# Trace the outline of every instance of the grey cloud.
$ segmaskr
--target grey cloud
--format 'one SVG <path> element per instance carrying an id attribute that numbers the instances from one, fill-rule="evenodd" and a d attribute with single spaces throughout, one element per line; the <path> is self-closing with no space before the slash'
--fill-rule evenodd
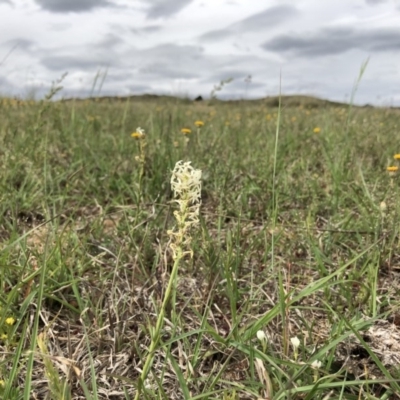
<path id="1" fill-rule="evenodd" d="M 215 30 L 206 33 L 201 36 L 200 39 L 205 40 L 218 40 L 236 34 L 246 32 L 255 32 L 275 26 L 299 14 L 299 12 L 295 7 L 288 5 L 281 5 L 277 6 L 271 7 L 235 23 L 223 29 Z"/>
<path id="2" fill-rule="evenodd" d="M 182 85 L 184 91 L 197 84 L 204 85 L 205 91 L 203 95 L 209 94 L 215 84 L 224 79 L 231 77 L 235 78 L 231 91 L 238 88 L 239 96 L 243 95 L 246 86 L 244 80 L 249 73 L 255 76 L 263 76 L 265 70 L 273 66 L 266 58 L 248 55 L 212 55 L 206 54 L 201 46 L 195 45 L 179 45 L 172 43 L 166 43 L 145 49 L 140 49 L 129 46 L 128 53 L 125 40 L 114 34 L 109 34 L 102 37 L 96 42 L 89 45 L 66 47 L 62 49 L 52 48 L 36 48 L 31 54 L 38 58 L 43 66 L 48 70 L 48 76 L 56 76 L 66 71 L 70 72 L 72 86 L 76 85 L 76 76 L 82 76 L 83 81 L 88 80 L 101 68 L 107 68 L 107 74 L 103 88 L 117 94 L 125 94 L 143 92 L 156 93 L 169 87 L 173 88 L 177 85 Z M 258 83 L 254 79 L 250 88 L 258 89 Z M 84 94 L 75 89 L 77 93 L 82 97 Z M 81 83 L 84 90 L 87 83 Z"/>
<path id="3" fill-rule="evenodd" d="M 278 6 L 272 7 L 261 12 L 253 15 L 239 22 L 234 25 L 239 25 L 242 30 L 250 31 L 248 30 L 256 31 L 260 28 L 267 26 L 275 25 L 280 23 L 290 18 L 299 14 L 299 11 L 295 7 L 287 5 L 282 5 Z"/>
<path id="4" fill-rule="evenodd" d="M 174 79 L 190 79 L 198 77 L 198 74 L 189 70 L 184 69 L 180 68 L 175 68 L 172 66 L 168 66 L 164 64 L 157 63 L 152 64 L 147 64 L 145 68 L 141 68 L 138 72 L 143 76 L 147 78 L 156 77 L 160 77 Z"/>
<path id="5" fill-rule="evenodd" d="M 145 34 L 151 34 L 159 31 L 163 28 L 162 27 L 161 25 L 151 25 L 141 28 L 132 28 L 131 31 L 136 34 L 140 35 Z"/>
<path id="6" fill-rule="evenodd" d="M 50 24 L 49 25 L 49 29 L 56 32 L 60 32 L 65 31 L 72 27 L 72 24 L 70 23 L 52 23 Z"/>
<path id="7" fill-rule="evenodd" d="M 198 77 L 202 70 L 206 68 L 205 56 L 202 48 L 198 46 L 182 45 L 176 45 L 171 43 L 167 43 L 147 49 L 139 50 L 135 50 L 135 56 L 140 62 L 138 73 L 148 79 L 158 78 L 163 79 L 190 79 Z"/>
<path id="8" fill-rule="evenodd" d="M 35 0 L 36 3 L 43 9 L 56 13 L 73 12 L 79 13 L 80 12 L 86 12 L 99 7 L 104 7 L 113 5 L 107 0 Z"/>
<path id="9" fill-rule="evenodd" d="M 249 71 L 247 70 L 232 70 L 228 69 L 223 71 L 219 71 L 208 76 L 207 77 L 207 78 L 201 81 L 204 83 L 213 84 L 217 84 L 223 80 L 224 80 L 231 78 L 235 80 L 228 84 L 230 85 L 234 82 L 244 82 L 244 79 L 249 75 Z"/>
<path id="10" fill-rule="evenodd" d="M 340 54 L 353 49 L 359 49 L 370 52 L 393 51 L 400 51 L 400 29 L 388 29 L 361 31 L 357 31 L 352 28 L 327 28 L 318 32 L 299 34 L 286 34 L 277 36 L 261 45 L 264 50 L 280 53 L 291 53 L 300 56 L 308 57 L 309 56 L 323 56 L 327 55 Z"/>
<path id="11" fill-rule="evenodd" d="M 234 28 L 233 30 L 230 26 L 228 28 L 210 31 L 200 36 L 200 39 L 206 41 L 214 41 L 223 39 L 235 33 Z"/>
<path id="12" fill-rule="evenodd" d="M 24 53 L 28 55 L 35 55 L 36 45 L 33 41 L 27 39 L 21 38 L 17 38 L 0 43 L 0 66 L 7 62 L 8 59 L 12 59 L 13 55 L 18 54 Z"/>
<path id="13" fill-rule="evenodd" d="M 50 70 L 55 71 L 71 71 L 93 69 L 97 69 L 101 67 L 116 67 L 121 63 L 118 51 L 119 46 L 124 43 L 124 39 L 120 36 L 116 35 L 112 33 L 108 33 L 94 43 L 88 45 L 65 47 L 61 50 L 57 48 L 41 48 L 36 50 L 36 55 L 40 57 L 40 63 Z"/>
<path id="14" fill-rule="evenodd" d="M 55 71 L 87 70 L 88 69 L 98 69 L 99 67 L 115 65 L 115 61 L 113 57 L 106 58 L 102 57 L 91 57 L 69 56 L 62 55 L 60 56 L 53 56 L 45 57 L 41 59 L 41 63 L 50 70 Z"/>
<path id="15" fill-rule="evenodd" d="M 202 59 L 203 53 L 203 48 L 199 46 L 185 45 L 181 45 L 183 46 L 167 43 L 147 49 L 141 51 L 141 56 L 145 61 L 147 57 L 151 60 L 162 62 L 168 61 L 174 64 L 179 65 L 179 63 L 183 63 L 187 62 L 190 63 L 194 60 Z"/>
<path id="16" fill-rule="evenodd" d="M 366 3 L 370 5 L 373 5 L 385 3 L 388 1 L 386 0 L 365 0 Z"/>
<path id="17" fill-rule="evenodd" d="M 203 57 L 203 49 L 198 46 L 181 46 L 169 43 L 146 49 L 137 49 L 130 47 L 129 56 L 124 55 L 124 50 L 119 48 L 118 45 L 125 42 L 121 38 L 110 33 L 97 42 L 89 46 L 65 48 L 61 52 L 56 49 L 40 49 L 35 53 L 41 58 L 40 63 L 52 71 L 81 71 L 97 69 L 101 67 L 109 67 L 111 71 L 116 68 L 126 69 L 132 72 L 132 62 L 137 73 L 148 78 L 154 76 L 176 79 L 180 78 L 185 79 L 193 78 L 198 76 L 197 65 Z M 206 63 L 202 62 L 202 68 L 206 68 Z"/>
<path id="18" fill-rule="evenodd" d="M 0 87 L 2 87 L 2 95 L 4 95 L 4 92 L 12 91 L 10 89 L 14 88 L 13 87 L 9 81 L 4 77 L 0 76 Z M 7 90 L 4 90 L 5 89 Z"/>
<path id="19" fill-rule="evenodd" d="M 138 84 L 130 84 L 132 85 L 127 85 L 127 90 L 131 93 L 140 93 L 138 94 L 144 93 L 148 93 L 153 91 L 152 87 L 148 85 Z"/>
<path id="20" fill-rule="evenodd" d="M 143 4 L 145 4 L 147 8 L 147 19 L 153 19 L 169 17 L 177 13 L 190 4 L 194 0 L 150 0 L 152 1 L 146 0 L 142 0 Z"/>
<path id="21" fill-rule="evenodd" d="M 33 47 L 35 43 L 32 41 L 28 39 L 22 38 L 17 38 L 10 40 L 0 43 L 0 46 L 9 47 L 17 47 L 22 49 L 26 51 L 29 51 Z"/>
<path id="22" fill-rule="evenodd" d="M 162 26 L 158 25 L 152 25 L 145 27 L 140 30 L 143 32 L 148 33 L 152 33 L 158 31 L 162 29 Z"/>
<path id="23" fill-rule="evenodd" d="M 136 50 L 134 55 L 136 59 L 140 60 L 140 71 L 144 72 L 148 69 L 153 74 L 158 74 L 161 78 L 164 73 L 168 76 L 176 78 L 191 78 L 197 77 L 201 79 L 213 72 L 218 71 L 217 75 L 223 79 L 230 77 L 244 79 L 247 75 L 264 69 L 270 65 L 266 59 L 255 56 L 231 55 L 209 55 L 205 53 L 202 47 L 189 45 L 183 46 L 170 43 L 166 43 L 152 48 L 141 50 Z M 216 83 L 213 77 L 213 83 Z M 248 69 L 251 65 L 251 70 Z"/>
<path id="24" fill-rule="evenodd" d="M 113 49 L 117 46 L 124 43 L 124 41 L 123 37 L 119 35 L 115 35 L 114 33 L 108 33 L 96 43 L 91 47 L 95 48 L 99 48 L 108 50 Z"/>

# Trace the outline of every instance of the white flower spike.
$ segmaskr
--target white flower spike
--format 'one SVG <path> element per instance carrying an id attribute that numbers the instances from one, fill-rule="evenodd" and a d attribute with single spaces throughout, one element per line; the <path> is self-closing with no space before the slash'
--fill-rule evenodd
<path id="1" fill-rule="evenodd" d="M 177 231 L 170 230 L 168 233 L 172 239 L 170 246 L 172 250 L 174 259 L 179 258 L 186 254 L 192 255 L 192 251 L 190 247 L 191 240 L 190 229 L 199 224 L 199 216 L 201 200 L 201 181 L 202 171 L 195 169 L 191 166 L 191 162 L 177 161 L 171 177 L 171 187 L 174 193 L 174 200 L 179 206 L 179 210 L 174 211 L 174 215 L 177 221 Z"/>
<path id="2" fill-rule="evenodd" d="M 292 344 L 294 353 L 294 357 L 295 361 L 297 361 L 298 355 L 298 349 L 300 345 L 300 341 L 297 336 L 296 337 L 292 337 L 290 340 Z"/>

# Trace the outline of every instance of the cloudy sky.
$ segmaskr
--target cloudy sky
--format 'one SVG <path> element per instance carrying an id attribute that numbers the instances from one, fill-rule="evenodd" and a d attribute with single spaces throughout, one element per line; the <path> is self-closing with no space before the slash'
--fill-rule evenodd
<path id="1" fill-rule="evenodd" d="M 208 97 L 214 86 L 222 80 L 233 78 L 219 93 L 220 98 L 257 98 L 278 94 L 281 79 L 282 94 L 307 94 L 340 101 L 348 101 L 362 64 L 370 59 L 356 95 L 356 104 L 400 105 L 400 0 L 133 0 L 0 0 L 0 95 L 35 96 L 39 98 L 48 91 L 50 84 L 65 74 L 62 97 L 87 96 L 92 92 L 104 95 L 126 95 L 146 93 Z"/>

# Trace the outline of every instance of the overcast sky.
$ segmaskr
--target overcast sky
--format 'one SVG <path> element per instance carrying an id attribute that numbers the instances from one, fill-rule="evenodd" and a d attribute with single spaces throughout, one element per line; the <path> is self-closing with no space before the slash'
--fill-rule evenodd
<path id="1" fill-rule="evenodd" d="M 90 95 L 97 75 L 95 94 L 101 89 L 101 95 L 126 95 L 148 93 L 208 97 L 214 86 L 224 79 L 234 78 L 219 94 L 221 98 L 257 98 L 278 94 L 281 76 L 283 94 L 307 94 L 339 101 L 348 101 L 362 64 L 369 58 L 369 62 L 356 95 L 356 104 L 400 105 L 400 0 L 49 0 L 0 0 L 0 95 L 35 96 L 40 98 L 49 88 L 51 83 L 67 72 L 62 93 L 64 97 Z"/>

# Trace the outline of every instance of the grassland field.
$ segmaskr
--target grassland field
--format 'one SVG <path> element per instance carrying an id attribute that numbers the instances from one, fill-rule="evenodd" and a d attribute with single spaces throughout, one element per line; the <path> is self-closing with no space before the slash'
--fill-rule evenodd
<path id="1" fill-rule="evenodd" d="M 194 102 L 170 98 L 93 99 L 62 101 L 28 101 L 0 98 L 0 263 L 0 398 L 6 400 L 29 399 L 190 399 L 256 400 L 309 399 L 400 399 L 400 331 L 399 180 L 396 169 L 400 161 L 393 156 L 400 152 L 400 113 L 398 109 L 349 106 L 306 97 L 294 96 L 266 100 L 229 102 L 212 101 Z M 174 196 L 170 182 L 175 164 L 182 159 L 203 172 L 199 224 L 190 230 L 192 256 L 184 256 L 173 279 L 171 296 L 163 303 L 174 262 L 169 231 L 176 225 Z M 141 126 L 145 135 L 131 136 Z M 157 338 L 157 320 L 162 324 Z"/>

